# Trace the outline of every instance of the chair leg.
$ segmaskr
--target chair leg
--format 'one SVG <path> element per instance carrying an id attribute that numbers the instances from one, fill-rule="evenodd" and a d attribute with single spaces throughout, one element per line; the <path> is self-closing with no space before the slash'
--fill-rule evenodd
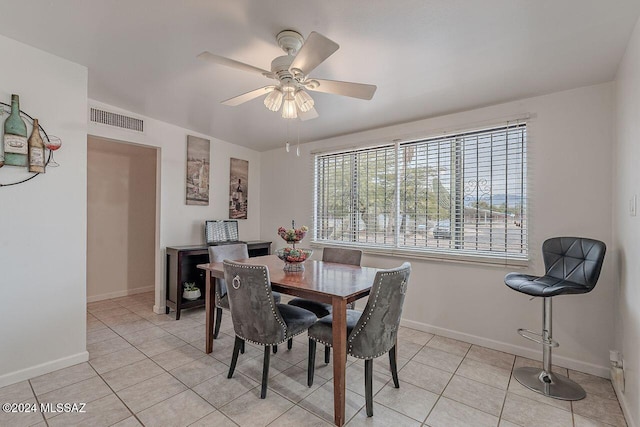
<path id="1" fill-rule="evenodd" d="M 266 397 L 269 371 L 270 357 L 271 350 L 269 346 L 265 346 L 264 352 L 263 371 L 262 376 L 261 399 L 264 399 Z"/>
<path id="2" fill-rule="evenodd" d="M 244 340 L 236 336 L 234 346 L 232 359 L 229 370 L 228 374 L 228 378 L 232 378 L 236 365 L 238 357 L 241 347 L 244 343 Z"/>
<path id="3" fill-rule="evenodd" d="M 293 342 L 293 338 L 289 338 L 288 343 L 287 341 L 287 346 L 288 350 L 291 350 L 292 348 Z"/>
<path id="4" fill-rule="evenodd" d="M 309 345 L 308 368 L 308 386 L 310 387 L 313 385 L 315 365 L 316 342 L 309 338 Z"/>
<path id="5" fill-rule="evenodd" d="M 330 362 L 330 357 L 331 347 L 327 346 L 325 346 L 325 351 L 324 360 L 325 364 L 329 364 Z"/>
<path id="6" fill-rule="evenodd" d="M 242 340 L 240 348 L 240 353 L 243 354 L 245 353 L 245 344 L 244 340 Z"/>
<path id="7" fill-rule="evenodd" d="M 365 388 L 366 408 L 366 412 L 368 417 L 373 417 L 373 387 L 372 383 L 373 371 L 373 359 L 369 359 L 365 361 Z"/>
<path id="8" fill-rule="evenodd" d="M 222 308 L 218 307 L 216 307 L 216 314 L 214 332 L 213 338 L 217 340 L 219 333 L 221 324 L 222 316 Z"/>
<path id="9" fill-rule="evenodd" d="M 390 368 L 392 375 L 394 386 L 395 388 L 399 388 L 399 384 L 397 368 L 397 362 L 396 347 L 395 345 L 390 349 L 389 354 Z"/>
<path id="10" fill-rule="evenodd" d="M 278 349 L 277 345 L 273 345 L 272 348 L 273 346 L 273 353 L 276 354 L 278 350 Z"/>

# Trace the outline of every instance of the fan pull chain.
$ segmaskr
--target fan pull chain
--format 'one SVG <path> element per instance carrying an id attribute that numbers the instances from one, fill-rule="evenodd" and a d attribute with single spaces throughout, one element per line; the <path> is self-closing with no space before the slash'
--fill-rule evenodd
<path id="1" fill-rule="evenodd" d="M 300 157 L 300 124 L 299 122 L 296 124 L 297 128 L 297 142 L 296 153 L 297 157 Z"/>
<path id="2" fill-rule="evenodd" d="M 290 124 L 289 126 L 289 122 L 287 119 L 287 134 L 285 148 L 287 153 L 290 152 L 289 132 Z"/>

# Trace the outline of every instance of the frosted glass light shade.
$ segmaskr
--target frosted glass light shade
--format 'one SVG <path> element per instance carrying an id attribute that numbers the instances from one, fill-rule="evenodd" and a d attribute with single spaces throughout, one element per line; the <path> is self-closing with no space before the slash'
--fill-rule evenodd
<path id="1" fill-rule="evenodd" d="M 283 93 L 279 88 L 275 88 L 274 90 L 270 92 L 264 100 L 264 105 L 270 110 L 275 112 L 279 110 L 282 103 L 283 97 Z"/>
<path id="2" fill-rule="evenodd" d="M 298 90 L 295 95 L 295 100 L 298 107 L 302 112 L 307 112 L 312 109 L 314 105 L 314 101 L 311 96 L 302 90 Z"/>
<path id="3" fill-rule="evenodd" d="M 282 118 L 297 118 L 297 110 L 295 100 L 292 92 L 288 92 L 284 98 L 282 110 Z"/>

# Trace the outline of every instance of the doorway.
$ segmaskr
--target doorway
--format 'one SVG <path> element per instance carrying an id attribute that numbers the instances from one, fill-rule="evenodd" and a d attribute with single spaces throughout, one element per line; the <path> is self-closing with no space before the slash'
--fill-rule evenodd
<path id="1" fill-rule="evenodd" d="M 157 220 L 157 180 L 159 149 L 152 147 L 88 136 L 87 147 L 87 302 L 92 302 L 151 291 L 155 291 L 158 225 Z"/>

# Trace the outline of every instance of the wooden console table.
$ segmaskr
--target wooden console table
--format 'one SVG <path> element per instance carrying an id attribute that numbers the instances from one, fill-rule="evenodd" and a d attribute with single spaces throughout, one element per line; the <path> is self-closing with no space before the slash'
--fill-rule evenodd
<path id="1" fill-rule="evenodd" d="M 191 308 L 203 306 L 205 303 L 205 281 L 206 272 L 197 268 L 197 264 L 204 264 L 209 262 L 208 245 L 191 245 L 189 246 L 175 246 L 166 248 L 166 313 L 168 314 L 171 308 L 176 311 L 176 320 L 180 319 L 181 310 Z M 266 241 L 246 241 L 250 258 L 251 257 L 270 255 L 272 242 Z M 183 284 L 186 282 L 194 282 L 201 292 L 201 297 L 194 301 L 182 300 Z"/>

